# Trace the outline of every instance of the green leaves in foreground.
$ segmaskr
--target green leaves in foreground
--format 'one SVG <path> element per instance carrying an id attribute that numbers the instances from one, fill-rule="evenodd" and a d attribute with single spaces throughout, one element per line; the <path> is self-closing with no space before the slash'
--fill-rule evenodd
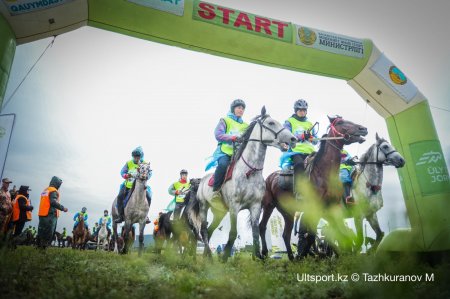
<path id="1" fill-rule="evenodd" d="M 20 247 L 15 250 L 0 250 L 0 288 L 2 292 L 2 298 L 128 298 L 151 298 L 155 297 L 168 298 L 295 298 L 359 298 L 404 297 L 450 298 L 448 274 L 450 270 L 450 264 L 445 263 L 433 268 L 425 264 L 420 263 L 411 256 L 404 256 L 383 260 L 370 256 L 345 255 L 336 260 L 323 260 L 307 259 L 301 262 L 294 263 L 284 260 L 252 261 L 248 253 L 243 253 L 233 258 L 226 264 L 219 262 L 216 256 L 212 261 L 198 256 L 196 262 L 192 261 L 192 257 L 182 257 L 166 253 L 161 256 L 146 252 L 141 258 L 135 253 L 124 256 L 119 256 L 111 253 L 52 248 L 42 251 L 29 247 Z M 380 273 L 417 275 L 434 274 L 434 282 L 353 282 L 350 278 L 351 273 L 358 273 L 362 277 L 363 273 L 376 274 Z M 331 275 L 349 275 L 345 281 L 300 282 L 296 279 L 304 274 L 325 278 Z"/>

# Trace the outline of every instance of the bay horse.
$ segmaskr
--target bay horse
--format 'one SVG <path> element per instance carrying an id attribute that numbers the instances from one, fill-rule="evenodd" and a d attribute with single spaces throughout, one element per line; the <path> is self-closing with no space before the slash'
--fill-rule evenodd
<path id="1" fill-rule="evenodd" d="M 197 178 L 190 179 L 190 187 L 185 197 L 185 207 L 182 212 L 179 219 L 170 220 L 173 211 L 161 214 L 158 221 L 159 228 L 156 234 L 154 235 L 156 252 L 161 253 L 164 241 L 173 242 L 173 246 L 178 246 L 179 250 L 182 255 L 188 254 L 194 257 L 194 261 L 196 258 L 196 251 L 197 241 L 200 237 L 199 230 L 196 230 L 194 226 L 190 221 L 189 215 L 194 212 L 196 212 L 191 209 L 195 209 L 196 195 L 201 179 Z"/>
<path id="2" fill-rule="evenodd" d="M 208 183 L 213 174 L 208 174 L 202 178 L 198 190 L 196 202 L 198 209 L 190 216 L 195 227 L 200 231 L 202 239 L 205 245 L 204 256 L 212 257 L 209 241 L 213 233 L 225 216 L 229 211 L 231 227 L 228 240 L 224 250 L 223 260 L 227 261 L 231 254 L 231 250 L 237 236 L 237 217 L 240 210 L 248 209 L 250 213 L 250 220 L 252 229 L 254 256 L 260 258 L 259 233 L 258 224 L 261 211 L 261 203 L 265 190 L 265 185 L 262 173 L 268 145 L 284 150 L 286 144 L 294 143 L 298 140 L 281 124 L 267 114 L 264 106 L 260 115 L 254 118 L 242 136 L 243 143 L 233 156 L 232 161 L 234 165 L 231 179 L 223 183 L 221 190 L 222 200 L 212 202 L 213 190 Z M 210 208 L 213 214 L 213 222 L 207 228 L 207 213 Z"/>
<path id="3" fill-rule="evenodd" d="M 56 231 L 54 233 L 54 237 L 53 241 L 55 241 L 57 245 L 57 247 L 65 247 L 64 241 L 64 237 L 63 239 L 62 234 Z"/>
<path id="4" fill-rule="evenodd" d="M 78 223 L 73 232 L 73 241 L 72 248 L 75 249 L 81 249 L 79 250 L 85 249 L 85 246 L 88 239 L 89 235 L 88 229 L 85 227 L 84 220 L 84 216 L 80 213 L 78 216 Z"/>
<path id="5" fill-rule="evenodd" d="M 376 213 L 383 205 L 383 200 L 381 192 L 383 177 L 383 166 L 393 166 L 397 168 L 402 168 L 405 164 L 405 160 L 391 144 L 383 138 L 380 138 L 377 133 L 375 137 L 376 142 L 363 154 L 357 163 L 356 176 L 353 185 L 352 191 L 355 202 L 355 206 L 350 208 L 351 215 L 354 219 L 357 234 L 356 247 L 359 251 L 364 240 L 362 223 L 365 217 L 376 234 L 376 238 L 372 248 L 376 248 L 381 241 L 384 235 L 380 227 Z"/>
<path id="6" fill-rule="evenodd" d="M 326 206 L 339 203 L 342 190 L 342 185 L 337 182 L 333 177 L 337 178 L 341 159 L 341 151 L 343 146 L 357 142 L 361 143 L 365 141 L 363 137 L 367 135 L 367 129 L 360 125 L 343 119 L 342 117 L 337 116 L 335 117 L 328 117 L 330 122 L 328 133 L 323 136 L 319 150 L 316 154 L 309 168 L 309 179 L 316 194 L 316 199 Z M 283 232 L 283 238 L 290 261 L 294 259 L 290 242 L 295 212 L 300 210 L 299 203 L 295 200 L 291 190 L 284 190 L 280 188 L 280 171 L 275 171 L 266 178 L 265 185 L 265 192 L 262 203 L 263 215 L 259 227 L 259 231 L 262 242 L 262 256 L 267 257 L 268 252 L 265 235 L 268 221 L 275 207 L 280 212 L 284 219 L 285 225 Z M 316 215 L 312 215 L 315 216 L 310 222 L 318 223 L 320 217 Z M 310 229 L 315 233 L 317 225 L 310 224 Z M 308 251 L 314 240 L 307 243 Z"/>
<path id="7" fill-rule="evenodd" d="M 134 180 L 133 186 L 129 192 L 132 192 L 128 201 L 124 210 L 124 217 L 125 221 L 124 228 L 124 246 L 121 253 L 127 253 L 129 248 L 129 233 L 131 230 L 133 224 L 139 223 L 139 255 L 141 255 L 144 247 L 144 230 L 146 223 L 146 218 L 151 204 L 147 201 L 146 194 L 147 187 L 146 183 L 151 174 L 150 163 L 140 163 L 136 176 Z M 112 205 L 112 210 L 111 214 L 113 219 L 113 239 L 117 240 L 118 235 L 117 230 L 117 224 L 114 220 L 118 218 L 117 201 L 117 196 Z M 115 252 L 119 252 L 117 246 L 115 246 Z"/>

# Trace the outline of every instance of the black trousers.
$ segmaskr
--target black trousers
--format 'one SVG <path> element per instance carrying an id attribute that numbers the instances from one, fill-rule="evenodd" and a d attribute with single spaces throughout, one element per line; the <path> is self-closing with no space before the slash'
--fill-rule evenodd
<path id="1" fill-rule="evenodd" d="M 14 237 L 19 236 L 22 232 L 25 225 L 25 222 L 27 221 L 16 221 L 15 224 Z"/>
<path id="2" fill-rule="evenodd" d="M 215 171 L 214 176 L 214 182 L 213 191 L 218 191 L 220 188 L 225 178 L 226 172 L 229 165 L 231 161 L 231 157 L 227 155 L 225 155 L 218 160 L 218 165 Z"/>

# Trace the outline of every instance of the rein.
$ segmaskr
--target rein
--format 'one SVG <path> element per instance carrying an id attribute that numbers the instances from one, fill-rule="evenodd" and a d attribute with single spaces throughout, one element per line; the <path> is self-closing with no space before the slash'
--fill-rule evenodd
<path id="1" fill-rule="evenodd" d="M 381 149 L 381 152 L 385 155 L 386 159 L 382 161 L 381 162 L 378 158 L 381 144 L 376 146 L 377 151 L 376 154 L 376 161 L 357 162 L 355 162 L 355 164 L 359 164 L 363 166 L 366 165 L 380 165 L 378 166 L 385 165 L 387 166 L 392 165 L 387 162 L 389 159 L 389 155 L 397 152 L 398 151 L 394 149 L 387 153 L 384 153 Z"/>
<path id="2" fill-rule="evenodd" d="M 274 139 L 275 141 L 278 137 L 278 136 L 282 131 L 287 130 L 284 126 L 277 132 L 265 125 L 264 126 L 264 122 L 267 118 L 267 116 L 262 119 L 257 119 L 256 121 L 260 126 L 260 139 L 248 139 L 243 141 L 246 142 L 259 142 L 263 144 L 264 146 L 268 146 L 266 145 L 274 140 L 264 140 L 262 139 L 263 133 L 263 128 L 274 134 Z M 246 172 L 246 176 L 247 178 L 254 173 L 258 172 L 263 170 L 263 168 L 259 168 L 253 167 L 247 162 L 243 156 L 242 154 L 240 157 L 248 168 L 250 168 L 250 170 Z"/>

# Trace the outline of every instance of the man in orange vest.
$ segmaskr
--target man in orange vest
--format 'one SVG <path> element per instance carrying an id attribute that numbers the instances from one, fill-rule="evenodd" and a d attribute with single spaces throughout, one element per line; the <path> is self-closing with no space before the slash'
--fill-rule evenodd
<path id="1" fill-rule="evenodd" d="M 29 186 L 25 186 L 21 185 L 19 190 L 13 202 L 13 211 L 12 220 L 15 226 L 14 235 L 15 237 L 20 235 L 23 229 L 26 222 L 32 220 L 32 213 L 33 207 L 29 199 L 29 190 L 30 192 Z"/>
<path id="2" fill-rule="evenodd" d="M 47 188 L 41 193 L 41 197 L 38 215 L 39 217 L 39 222 L 37 240 L 37 246 L 44 249 L 50 245 L 52 241 L 54 233 L 56 229 L 57 223 L 57 219 L 59 216 L 59 211 L 67 212 L 69 210 L 60 204 L 60 196 L 58 190 L 62 184 L 62 180 L 55 176 L 51 179 L 51 181 L 48 188 Z"/>

